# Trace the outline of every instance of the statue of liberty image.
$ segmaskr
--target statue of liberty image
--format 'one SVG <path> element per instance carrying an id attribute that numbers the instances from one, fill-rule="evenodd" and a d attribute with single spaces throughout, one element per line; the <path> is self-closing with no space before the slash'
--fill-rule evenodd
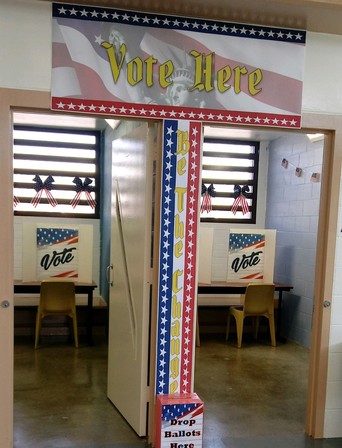
<path id="1" fill-rule="evenodd" d="M 199 98 L 199 95 L 197 91 L 192 90 L 194 83 L 194 75 L 192 69 L 187 67 L 183 68 L 180 67 L 176 69 L 169 79 L 173 83 L 167 87 L 165 96 L 165 100 L 166 104 L 175 106 L 194 107 L 198 107 L 202 108 L 205 107 L 205 102 Z"/>
<path id="2" fill-rule="evenodd" d="M 177 51 L 170 47 L 169 54 L 161 54 L 157 44 L 156 38 L 145 32 L 142 36 L 139 47 L 137 45 L 138 39 L 125 39 L 117 25 L 110 28 L 107 42 L 113 47 L 117 61 L 122 61 L 120 74 L 123 78 L 127 78 L 127 65 L 133 58 L 129 50 L 134 49 L 134 57 L 142 57 L 142 54 L 152 54 L 159 63 L 168 59 L 174 63 L 175 67 L 169 78 L 167 79 L 170 84 L 164 89 L 160 89 L 157 79 L 153 88 L 145 86 L 143 82 L 127 87 L 131 102 L 143 104 L 154 104 L 180 107 L 201 108 L 206 107 L 205 102 L 198 91 L 193 89 L 194 81 L 194 69 L 192 66 L 190 58 L 183 50 L 177 49 Z"/>

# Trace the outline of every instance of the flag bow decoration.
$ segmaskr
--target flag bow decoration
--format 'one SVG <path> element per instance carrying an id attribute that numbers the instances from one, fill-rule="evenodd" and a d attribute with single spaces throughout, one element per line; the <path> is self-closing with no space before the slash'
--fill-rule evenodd
<path id="1" fill-rule="evenodd" d="M 14 209 L 20 202 L 19 198 L 15 195 L 13 197 Z"/>
<path id="2" fill-rule="evenodd" d="M 212 207 L 211 198 L 216 196 L 215 195 L 215 189 L 212 183 L 207 188 L 203 182 L 202 184 L 201 193 L 202 197 L 201 208 L 201 213 L 205 212 L 209 213 L 212 211 Z"/>
<path id="3" fill-rule="evenodd" d="M 250 191 L 249 190 L 249 186 L 247 185 L 241 187 L 238 185 L 234 185 L 234 201 L 231 210 L 234 215 L 235 215 L 240 205 L 241 207 L 242 213 L 243 215 L 249 212 L 249 208 L 247 200 L 245 194 Z"/>
<path id="4" fill-rule="evenodd" d="M 54 208 L 57 204 L 57 202 L 53 196 L 51 192 L 52 188 L 52 184 L 54 181 L 53 176 L 49 175 L 44 182 L 42 180 L 39 175 L 36 175 L 32 180 L 36 183 L 35 184 L 34 188 L 36 192 L 35 196 L 31 199 L 31 203 L 35 208 L 40 202 L 40 201 L 43 191 L 45 191 L 49 204 L 53 206 Z"/>
<path id="5" fill-rule="evenodd" d="M 91 196 L 92 187 L 89 185 L 93 182 L 91 181 L 93 180 L 86 176 L 83 183 L 80 177 L 76 176 L 73 181 L 74 184 L 75 182 L 75 188 L 76 194 L 71 202 L 72 207 L 75 208 L 79 203 L 82 193 L 84 192 L 88 203 L 90 207 L 94 209 L 96 205 L 96 202 Z"/>

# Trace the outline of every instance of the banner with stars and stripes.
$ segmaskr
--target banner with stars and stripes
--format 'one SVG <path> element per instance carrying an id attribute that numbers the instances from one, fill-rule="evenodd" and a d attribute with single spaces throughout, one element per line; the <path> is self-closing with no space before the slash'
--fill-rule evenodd
<path id="1" fill-rule="evenodd" d="M 238 125 L 296 128 L 301 127 L 301 113 L 306 32 L 301 30 L 234 23 L 129 11 L 111 8 L 53 3 L 52 82 L 52 109 L 65 112 L 161 119 L 176 119 L 222 123 Z"/>
<path id="2" fill-rule="evenodd" d="M 194 311 L 196 296 L 196 249 L 198 218 L 198 204 L 200 192 L 200 174 L 201 124 L 197 122 L 170 120 L 165 120 L 163 130 L 162 192 L 161 205 L 160 255 L 159 268 L 159 287 L 157 333 L 156 390 L 156 395 L 163 394 L 186 393 L 191 392 L 192 384 L 192 371 L 194 336 L 195 327 L 194 322 Z"/>

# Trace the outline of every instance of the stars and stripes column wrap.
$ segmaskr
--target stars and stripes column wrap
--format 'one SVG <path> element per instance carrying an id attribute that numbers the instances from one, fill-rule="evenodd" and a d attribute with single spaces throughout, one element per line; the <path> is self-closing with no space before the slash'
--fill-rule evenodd
<path id="1" fill-rule="evenodd" d="M 159 278 L 159 289 L 157 331 L 156 394 L 188 393 L 192 390 L 194 337 L 195 327 L 194 323 L 196 294 L 196 247 L 198 220 L 198 204 L 200 193 L 200 172 L 201 124 L 197 122 L 170 120 L 164 120 L 163 134 L 162 191 Z"/>

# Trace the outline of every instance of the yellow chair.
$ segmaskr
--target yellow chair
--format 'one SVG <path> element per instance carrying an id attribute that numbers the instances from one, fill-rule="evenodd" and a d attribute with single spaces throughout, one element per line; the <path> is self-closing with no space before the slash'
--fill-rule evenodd
<path id="1" fill-rule="evenodd" d="M 229 310 L 226 333 L 226 341 L 229 337 L 230 323 L 231 316 L 235 317 L 237 332 L 237 342 L 238 348 L 241 348 L 244 322 L 245 317 L 255 317 L 254 328 L 254 337 L 257 338 L 259 326 L 259 319 L 262 315 L 267 318 L 269 322 L 270 333 L 272 346 L 276 346 L 274 314 L 274 295 L 275 287 L 273 283 L 249 283 L 246 290 L 244 304 L 240 307 L 231 306 Z"/>
<path id="2" fill-rule="evenodd" d="M 45 280 L 41 282 L 40 297 L 40 302 L 38 307 L 36 319 L 35 342 L 35 349 L 37 349 L 40 336 L 43 317 L 50 315 L 62 315 L 69 316 L 73 321 L 74 344 L 77 349 L 78 345 L 77 321 L 75 298 L 75 287 L 74 283 L 70 281 L 54 280 Z"/>

